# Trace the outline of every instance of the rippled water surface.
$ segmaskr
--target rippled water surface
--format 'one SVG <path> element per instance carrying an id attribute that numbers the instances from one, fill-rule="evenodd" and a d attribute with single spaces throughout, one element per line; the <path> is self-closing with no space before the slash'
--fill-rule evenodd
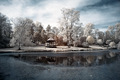
<path id="1" fill-rule="evenodd" d="M 47 52 L 47 53 L 42 52 L 38 53 L 23 54 L 15 53 L 1 53 L 0 58 L 0 80 L 120 80 L 120 52 L 115 52 L 107 51 L 109 52 L 89 53 L 51 53 Z"/>

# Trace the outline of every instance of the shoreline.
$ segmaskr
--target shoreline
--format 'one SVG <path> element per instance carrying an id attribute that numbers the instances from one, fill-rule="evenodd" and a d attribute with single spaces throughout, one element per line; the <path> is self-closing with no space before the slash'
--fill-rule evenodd
<path id="1" fill-rule="evenodd" d="M 57 46 L 57 48 L 47 48 L 43 46 L 29 47 L 22 47 L 22 49 L 21 50 L 17 50 L 16 46 L 15 48 L 8 48 L 0 49 L 0 53 L 20 53 L 33 52 L 48 52 L 61 53 L 59 52 L 63 53 L 76 52 L 95 52 L 108 51 L 112 51 L 110 50 L 115 51 L 120 51 L 116 49 L 108 49 L 107 47 L 103 47 L 96 45 L 92 45 L 94 46 L 90 46 L 90 48 L 86 48 L 76 47 L 67 48 L 67 46 Z"/>

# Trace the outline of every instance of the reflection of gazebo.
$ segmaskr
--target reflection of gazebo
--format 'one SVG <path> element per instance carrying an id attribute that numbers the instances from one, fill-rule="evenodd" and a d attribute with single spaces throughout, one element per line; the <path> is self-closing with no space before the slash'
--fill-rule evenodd
<path id="1" fill-rule="evenodd" d="M 52 48 L 56 48 L 55 40 L 51 37 L 47 40 L 46 45 L 46 47 Z"/>

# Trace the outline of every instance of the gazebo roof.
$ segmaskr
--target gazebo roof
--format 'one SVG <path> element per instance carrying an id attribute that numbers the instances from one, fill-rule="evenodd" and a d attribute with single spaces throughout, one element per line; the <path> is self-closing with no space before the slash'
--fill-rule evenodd
<path id="1" fill-rule="evenodd" d="M 51 37 L 46 41 L 49 42 L 55 42 L 55 40 Z"/>

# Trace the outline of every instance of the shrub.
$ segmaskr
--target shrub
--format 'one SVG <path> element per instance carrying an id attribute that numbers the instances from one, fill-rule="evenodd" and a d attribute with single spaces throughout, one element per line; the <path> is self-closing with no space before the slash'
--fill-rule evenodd
<path id="1" fill-rule="evenodd" d="M 102 39 L 98 39 L 97 42 L 97 44 L 102 45 L 103 44 L 103 40 Z"/>
<path id="2" fill-rule="evenodd" d="M 81 37 L 80 40 L 81 43 L 86 42 L 86 37 Z"/>
<path id="3" fill-rule="evenodd" d="M 91 44 L 95 43 L 95 39 L 91 36 L 88 36 L 86 40 L 89 44 Z"/>
<path id="4" fill-rule="evenodd" d="M 117 50 L 118 48 L 120 51 L 120 41 L 117 46 Z"/>
<path id="5" fill-rule="evenodd" d="M 116 48 L 116 43 L 114 42 L 110 42 L 109 47 L 112 48 Z"/>
<path id="6" fill-rule="evenodd" d="M 106 44 L 109 45 L 111 41 L 112 42 L 111 40 L 110 40 L 106 40 Z"/>
<path id="7" fill-rule="evenodd" d="M 79 41 L 75 41 L 74 44 L 75 47 L 82 47 L 82 43 Z"/>
<path id="8" fill-rule="evenodd" d="M 82 45 L 82 47 L 87 48 L 89 47 L 89 44 L 87 42 L 83 42 Z"/>

